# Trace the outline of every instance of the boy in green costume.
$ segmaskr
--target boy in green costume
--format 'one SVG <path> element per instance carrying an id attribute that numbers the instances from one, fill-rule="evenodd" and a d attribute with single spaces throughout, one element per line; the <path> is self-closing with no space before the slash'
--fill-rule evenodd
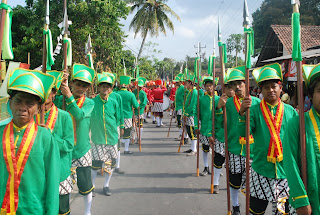
<path id="1" fill-rule="evenodd" d="M 250 107 L 250 131 L 255 139 L 255 143 L 252 149 L 253 157 L 250 176 L 250 210 L 251 214 L 264 214 L 269 202 L 272 202 L 273 210 L 272 214 L 283 214 L 288 212 L 285 207 L 289 189 L 283 165 L 283 158 L 282 141 L 285 135 L 285 130 L 288 125 L 288 121 L 298 115 L 293 107 L 282 102 L 280 96 L 282 89 L 282 70 L 280 64 L 276 63 L 253 70 L 252 74 L 260 87 L 264 98 L 260 104 L 251 105 L 251 97 L 246 96 L 243 101 L 239 113 L 239 128 L 241 133 L 244 137 L 246 128 L 245 121 L 245 112 Z"/>
<path id="2" fill-rule="evenodd" d="M 72 167 L 76 168 L 77 180 L 77 185 L 79 189 L 79 193 L 84 197 L 85 208 L 84 215 L 91 215 L 92 193 L 93 187 L 91 179 L 91 174 L 92 158 L 89 134 L 91 113 L 94 107 L 94 103 L 93 100 L 85 97 L 85 93 L 93 82 L 95 75 L 95 71 L 90 67 L 80 64 L 74 64 L 71 74 L 71 80 L 72 92 L 67 83 L 67 78 L 63 81 L 60 88 L 62 95 L 64 95 L 66 99 L 66 109 L 70 114 L 73 120 L 74 136 L 74 149 L 72 155 Z M 61 96 L 55 100 L 55 102 L 58 108 L 62 108 L 63 100 Z"/>
<path id="3" fill-rule="evenodd" d="M 60 88 L 63 77 L 63 72 L 55 71 L 47 71 L 47 74 L 54 76 L 55 80 L 54 85 L 44 105 L 45 117 L 44 126 L 48 128 L 51 132 L 53 136 L 55 141 L 59 148 L 60 152 L 60 175 L 59 198 L 59 214 L 70 214 L 69 194 L 72 192 L 73 184 L 71 174 L 72 153 L 74 146 L 73 126 L 71 117 L 69 113 L 56 107 L 53 102 L 55 96 L 57 92 Z M 40 124 L 40 113 L 36 115 L 36 120 L 37 124 Z"/>
<path id="4" fill-rule="evenodd" d="M 284 158 L 284 169 L 286 173 L 290 191 L 289 190 L 290 196 L 289 200 L 291 205 L 296 209 L 296 213 L 291 210 L 292 214 L 305 215 L 320 215 L 320 136 L 319 132 L 320 118 L 320 64 L 315 65 L 303 65 L 303 70 L 305 82 L 308 90 L 309 98 L 311 98 L 313 106 L 308 112 L 304 113 L 305 118 L 306 144 L 307 177 L 307 184 L 308 190 L 306 190 L 301 177 L 301 157 L 300 144 L 299 121 L 299 116 L 295 117 L 290 120 L 287 127 L 283 146 Z"/>
<path id="5" fill-rule="evenodd" d="M 210 149 L 214 143 L 214 154 L 215 152 L 214 161 L 214 192 L 215 194 L 219 193 L 219 181 L 220 175 L 225 158 L 224 132 L 223 126 L 223 122 L 222 107 L 226 104 L 227 98 L 224 94 L 220 97 L 214 94 L 213 83 L 212 85 L 213 80 L 212 76 L 203 76 L 203 81 L 206 91 L 199 101 L 200 102 L 199 106 L 200 118 L 201 126 L 198 126 L 198 121 L 196 118 L 195 123 L 196 133 L 200 133 L 200 142 L 202 145 L 204 168 L 203 172 L 199 175 L 204 176 L 210 174 L 208 158 Z M 215 101 L 215 132 L 216 133 L 212 134 L 212 110 L 213 94 Z M 216 86 L 219 79 L 215 78 Z M 215 142 L 213 142 L 213 134 L 215 138 Z"/>
<path id="6" fill-rule="evenodd" d="M 93 159 L 92 164 L 92 180 L 94 187 L 97 173 L 97 170 L 103 168 L 106 173 L 105 182 L 104 181 L 103 191 L 106 196 L 110 196 L 111 194 L 109 187 L 109 185 L 113 171 L 116 165 L 116 161 L 118 153 L 118 149 L 117 148 L 119 136 L 118 135 L 118 123 L 120 120 L 120 111 L 118 102 L 114 99 L 108 96 L 112 93 L 113 85 L 113 81 L 111 77 L 103 74 L 97 74 L 97 81 L 98 87 L 100 94 L 94 98 L 95 106 L 92 113 L 90 126 L 91 130 L 92 150 Z"/>
<path id="7" fill-rule="evenodd" d="M 53 215 L 58 214 L 59 208 L 59 189 L 60 161 L 58 144 L 56 144 L 53 137 L 48 129 L 37 125 L 34 121 L 34 116 L 39 112 L 40 106 L 47 99 L 54 84 L 54 77 L 40 72 L 17 68 L 9 74 L 8 85 L 7 91 L 10 96 L 10 107 L 13 117 L 11 122 L 0 127 L 0 131 L 2 138 L 2 147 L 0 147 L 0 188 L 1 214 L 25 214 L 36 215 L 40 214 Z"/>
<path id="8" fill-rule="evenodd" d="M 240 214 L 240 210 L 238 197 L 240 188 L 245 184 L 245 171 L 246 167 L 245 162 L 246 158 L 245 151 L 246 138 L 240 134 L 238 127 L 239 119 L 239 114 L 240 108 L 242 101 L 245 96 L 245 66 L 238 66 L 228 70 L 226 76 L 226 81 L 228 85 L 230 85 L 235 93 L 235 96 L 228 99 L 226 103 L 227 121 L 228 136 L 229 172 L 230 178 L 229 182 L 230 186 L 230 192 L 232 201 L 233 209 L 233 215 L 237 215 Z M 259 104 L 260 100 L 256 97 L 252 98 L 252 104 Z M 250 135 L 250 148 L 252 148 L 253 141 L 253 137 Z M 252 157 L 252 154 L 249 156 Z"/>
<path id="9" fill-rule="evenodd" d="M 177 90 L 176 89 L 175 100 L 175 109 L 177 117 L 177 121 L 179 129 L 180 134 L 178 138 L 175 139 L 180 141 L 183 130 L 182 132 L 182 113 L 184 101 L 185 93 L 185 89 L 183 83 L 182 85 L 183 79 L 183 74 L 178 74 L 175 78 Z"/>
<path id="10" fill-rule="evenodd" d="M 138 108 L 139 104 L 133 93 L 127 90 L 127 86 L 131 84 L 131 77 L 127 76 L 120 76 L 120 80 L 121 90 L 117 92 L 122 98 L 122 102 L 124 121 L 124 133 L 123 138 L 125 145 L 125 149 L 124 154 L 131 154 L 134 152 L 129 151 L 130 137 L 131 137 L 130 132 L 131 132 L 132 124 L 133 108 Z"/>

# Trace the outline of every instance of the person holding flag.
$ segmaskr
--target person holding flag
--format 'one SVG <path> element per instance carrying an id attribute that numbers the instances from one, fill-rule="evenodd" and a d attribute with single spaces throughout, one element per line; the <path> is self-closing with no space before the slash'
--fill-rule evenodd
<path id="1" fill-rule="evenodd" d="M 72 91 L 71 91 L 65 78 L 60 87 L 62 95 L 64 95 L 66 99 L 66 109 L 70 114 L 73 120 L 74 136 L 74 147 L 72 157 L 72 168 L 76 170 L 77 185 L 80 193 L 84 198 L 85 208 L 84 215 L 91 215 L 92 193 L 93 188 L 91 178 L 92 155 L 89 135 L 91 114 L 93 110 L 94 106 L 93 100 L 85 97 L 85 94 L 94 80 L 95 76 L 95 71 L 90 67 L 80 64 L 74 64 L 71 75 L 71 83 Z M 55 103 L 58 108 L 62 108 L 63 104 L 63 96 L 59 96 L 55 101 Z"/>
<path id="2" fill-rule="evenodd" d="M 107 75 L 103 74 L 97 74 L 97 81 L 98 87 L 100 94 L 93 99 L 95 106 L 92 112 L 91 122 L 90 125 L 92 145 L 92 153 L 93 157 L 92 166 L 92 181 L 94 188 L 97 174 L 97 170 L 103 168 L 106 173 L 105 179 L 103 187 L 103 192 L 106 196 L 110 196 L 111 194 L 109 187 L 109 185 L 113 171 L 116 166 L 116 163 L 118 152 L 117 146 L 118 142 L 118 123 L 120 120 L 121 115 L 119 105 L 117 101 L 109 96 L 112 92 L 113 86 L 113 81 L 111 77 Z"/>
<path id="3" fill-rule="evenodd" d="M 289 189 L 283 164 L 283 140 L 285 136 L 285 129 L 287 128 L 289 120 L 298 115 L 292 106 L 286 104 L 281 101 L 280 96 L 282 89 L 282 81 L 283 81 L 281 65 L 277 63 L 254 69 L 252 74 L 260 87 L 264 98 L 260 104 L 251 105 L 251 98 L 256 98 L 247 96 L 243 99 L 239 113 L 239 126 L 241 135 L 245 135 L 245 114 L 247 109 L 250 108 L 250 131 L 252 132 L 255 142 L 254 146 L 252 149 L 253 156 L 252 167 L 250 177 L 250 212 L 253 214 L 264 214 L 269 202 L 272 202 L 273 210 L 272 214 L 281 214 L 288 213 L 285 208 L 285 203 L 288 198 Z"/>
<path id="4" fill-rule="evenodd" d="M 299 128 L 300 124 L 298 115 L 289 120 L 286 130 L 283 143 L 284 165 L 284 170 L 286 174 L 290 190 L 289 191 L 290 196 L 289 201 L 292 208 L 289 214 L 308 215 L 312 214 L 316 215 L 320 214 L 320 140 L 319 136 L 320 114 L 320 64 L 316 65 L 303 65 L 303 76 L 306 84 L 308 95 L 312 102 L 313 106 L 308 112 L 304 113 L 306 137 L 306 145 L 307 177 L 307 189 L 302 180 L 301 169 L 301 162 L 300 137 Z"/>
<path id="5" fill-rule="evenodd" d="M 213 80 L 212 76 L 204 76 L 203 81 L 206 91 L 200 99 L 200 110 L 196 110 L 200 112 L 200 125 L 197 124 L 197 120 L 195 120 L 196 124 L 195 127 L 196 133 L 200 133 L 200 142 L 202 145 L 204 168 L 203 172 L 199 175 L 204 176 L 210 174 L 209 164 L 208 160 L 208 156 L 210 149 L 214 143 L 214 154 L 215 152 L 214 161 L 214 192 L 215 194 L 219 193 L 219 181 L 220 175 L 225 158 L 224 139 L 223 119 L 222 112 L 222 108 L 225 104 L 227 100 L 226 95 L 218 96 L 213 94 Z M 216 133 L 212 134 L 212 108 L 213 96 L 215 100 L 215 109 L 216 109 L 214 118 L 215 122 L 215 132 Z M 215 78 L 216 86 L 219 79 Z M 215 138 L 215 142 L 213 142 L 213 135 Z"/>
<path id="6" fill-rule="evenodd" d="M 53 102 L 58 90 L 59 90 L 63 79 L 64 73 L 57 71 L 47 71 L 47 74 L 51 75 L 56 78 L 52 89 L 44 105 L 45 114 L 44 125 L 41 124 L 40 119 L 40 113 L 36 115 L 36 123 L 49 129 L 53 136 L 56 144 L 58 145 L 60 152 L 60 175 L 59 198 L 59 214 L 70 214 L 70 209 L 69 198 L 73 188 L 73 184 L 71 175 L 72 153 L 74 146 L 74 140 L 73 125 L 71 117 L 69 113 L 61 109 L 57 108 Z"/>
<path id="7" fill-rule="evenodd" d="M 245 166 L 246 160 L 246 149 L 245 151 L 246 138 L 240 134 L 240 129 L 235 129 L 239 123 L 239 113 L 242 102 L 245 96 L 245 66 L 239 66 L 237 67 L 231 68 L 227 71 L 226 78 L 227 83 L 232 87 L 235 93 L 235 96 L 228 99 L 226 103 L 227 120 L 228 140 L 229 162 L 229 173 L 230 177 L 229 181 L 230 187 L 230 192 L 232 201 L 233 211 L 233 215 L 237 215 L 240 214 L 239 197 L 239 189 L 245 185 L 245 172 L 246 168 L 250 168 Z M 252 106 L 260 103 L 260 99 L 252 96 Z M 250 149 L 254 141 L 252 136 L 250 136 Z M 249 158 L 253 158 L 253 154 L 251 153 Z"/>
<path id="8" fill-rule="evenodd" d="M 152 109 L 152 111 L 154 115 L 155 118 L 156 116 L 157 126 L 157 127 L 161 127 L 163 125 L 162 121 L 163 115 L 163 96 L 165 91 L 167 91 L 167 89 L 163 86 L 162 85 L 162 81 L 160 80 L 156 80 L 155 82 L 156 88 L 152 90 L 152 91 L 154 98 L 154 103 Z"/>
<path id="9" fill-rule="evenodd" d="M 47 100 L 54 85 L 55 77 L 36 71 L 17 68 L 9 73 L 7 93 L 11 96 L 9 104 L 12 112 L 12 119 L 8 124 L 0 126 L 0 133 L 2 137 L 2 147 L 0 147 L 0 188 L 1 214 L 37 214 L 56 215 L 59 211 L 59 193 L 60 167 L 59 144 L 56 143 L 49 129 L 37 125 L 34 120 L 35 115 L 40 111 L 40 106 Z"/>
<path id="10" fill-rule="evenodd" d="M 124 133 L 123 138 L 125 145 L 124 155 L 125 154 L 131 154 L 134 152 L 129 151 L 129 147 L 131 135 L 131 129 L 133 125 L 132 121 L 133 113 L 133 108 L 138 108 L 139 106 L 140 101 L 138 101 L 133 93 L 127 90 L 127 85 L 128 87 L 131 83 L 131 79 L 133 79 L 129 76 L 120 76 L 120 80 L 121 90 L 117 93 L 121 96 L 122 100 L 123 115 L 124 121 Z"/>

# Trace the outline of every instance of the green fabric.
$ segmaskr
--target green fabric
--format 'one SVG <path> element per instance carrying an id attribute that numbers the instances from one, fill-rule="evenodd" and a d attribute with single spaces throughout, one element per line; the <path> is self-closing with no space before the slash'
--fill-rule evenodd
<path id="1" fill-rule="evenodd" d="M 140 110 L 140 114 L 143 114 L 146 106 L 148 102 L 147 95 L 145 92 L 146 91 L 140 90 L 139 89 L 139 94 L 140 106 L 139 104 Z M 137 94 L 137 90 L 136 88 L 133 92 L 136 98 L 137 99 L 138 99 Z M 138 108 L 135 108 L 134 111 L 135 111 L 135 115 L 138 116 Z"/>
<path id="2" fill-rule="evenodd" d="M 52 37 L 50 29 L 46 29 L 48 30 L 43 30 L 43 34 L 46 35 L 46 42 L 45 40 L 46 44 L 47 62 L 46 68 L 47 70 L 51 70 L 51 66 L 54 65 L 53 50 Z"/>
<path id="3" fill-rule="evenodd" d="M 71 66 L 72 64 L 72 42 L 70 38 L 63 38 L 63 44 L 66 43 L 67 43 L 67 66 Z"/>
<path id="4" fill-rule="evenodd" d="M 213 73 L 213 71 L 214 67 L 213 69 L 215 58 L 217 57 L 215 55 L 211 55 L 210 57 L 209 55 L 208 68 L 208 73 L 211 77 Z"/>
<path id="5" fill-rule="evenodd" d="M 295 61 L 302 61 L 301 48 L 301 36 L 300 17 L 300 13 L 293 13 L 292 16 L 292 60 Z"/>
<path id="6" fill-rule="evenodd" d="M 219 47 L 224 45 L 223 44 L 221 41 L 220 41 L 218 41 L 218 45 Z"/>
<path id="7" fill-rule="evenodd" d="M 112 83 L 114 84 L 116 80 L 117 74 L 108 72 L 103 72 L 102 74 L 109 76 L 112 78 Z"/>
<path id="8" fill-rule="evenodd" d="M 264 81 L 269 80 L 279 80 L 282 82 L 283 80 L 282 69 L 280 64 L 276 63 L 268 65 L 267 65 L 253 70 L 252 73 L 253 76 L 258 84 L 259 84 Z"/>
<path id="9" fill-rule="evenodd" d="M 127 89 L 123 88 L 121 90 L 117 92 L 121 97 L 122 99 L 123 111 L 124 119 L 128 119 L 132 118 L 133 114 L 133 108 L 137 108 L 139 107 L 139 103 L 138 103 L 136 98 L 134 94 L 131 92 L 127 91 Z"/>
<path id="10" fill-rule="evenodd" d="M 201 134 L 208 137 L 213 135 L 212 134 L 212 97 L 207 94 L 205 94 L 205 95 L 201 97 L 199 101 L 200 107 L 200 120 L 201 124 L 200 129 Z M 222 109 L 217 110 L 217 109 L 215 109 L 215 138 L 221 142 L 225 142 L 224 138 L 223 119 L 223 114 Z M 218 108 L 217 107 L 219 100 L 220 97 L 215 95 L 215 108 Z M 195 120 L 195 129 L 199 128 L 198 124 L 197 115 L 196 113 Z"/>
<path id="11" fill-rule="evenodd" d="M 239 143 L 239 139 L 241 135 L 240 129 L 237 129 L 239 125 L 239 114 L 237 110 L 236 109 L 233 99 L 233 97 L 232 97 L 227 100 L 226 106 L 227 116 L 227 122 L 228 140 L 228 144 L 229 150 L 232 154 L 246 156 L 246 154 L 245 145 L 243 145 Z M 252 97 L 252 106 L 256 105 L 260 103 L 260 99 L 256 97 Z M 253 146 L 256 143 L 251 143 L 250 148 L 251 152 L 252 152 Z M 250 157 L 253 158 L 253 153 L 251 153 L 250 152 Z"/>
<path id="12" fill-rule="evenodd" d="M 212 84 L 213 78 L 212 76 L 204 76 L 202 80 L 204 85 L 206 83 L 208 82 L 211 82 Z M 219 77 L 216 77 L 215 80 L 215 85 L 217 85 L 219 80 Z"/>
<path id="13" fill-rule="evenodd" d="M 105 144 L 115 146 L 118 142 L 117 122 L 119 121 L 120 117 L 119 105 L 117 101 L 109 97 L 105 100 L 101 99 L 100 94 L 93 99 L 95 104 L 94 108 L 92 112 L 90 128 L 91 130 L 91 139 L 94 144 L 101 145 Z"/>
<path id="14" fill-rule="evenodd" d="M 113 84 L 113 80 L 112 77 L 104 74 L 99 74 L 101 73 L 97 74 L 97 84 L 99 85 L 101 83 L 108 83 L 112 85 Z"/>
<path id="15" fill-rule="evenodd" d="M 76 103 L 77 102 L 72 95 L 70 98 L 66 98 L 66 111 L 67 111 L 73 116 L 76 121 L 76 137 L 77 141 L 75 146 L 74 147 L 72 158 L 75 159 L 81 158 L 83 156 L 89 151 L 91 147 L 90 144 L 89 132 L 90 126 L 90 120 L 91 116 L 94 106 L 94 102 L 92 99 L 86 98 L 85 99 L 84 103 L 81 109 L 80 109 Z M 55 102 L 54 102 L 58 108 L 62 108 L 63 100 L 63 96 L 57 96 Z"/>
<path id="16" fill-rule="evenodd" d="M 93 62 L 92 54 L 90 53 L 88 54 L 87 55 L 89 64 L 89 68 L 90 66 L 93 70 L 94 69 Z"/>
<path id="17" fill-rule="evenodd" d="M 124 85 L 122 84 L 127 85 L 129 85 L 131 83 L 131 79 L 133 79 L 129 76 L 120 76 L 120 85 Z"/>
<path id="18" fill-rule="evenodd" d="M 118 117 L 117 126 L 120 126 L 120 128 L 124 128 L 124 117 L 123 112 L 122 97 L 116 92 L 112 92 L 109 96 L 109 98 L 111 98 L 117 101 L 118 103 L 118 105 L 120 116 Z"/>
<path id="19" fill-rule="evenodd" d="M 187 90 L 186 95 L 185 105 L 183 111 L 183 115 L 189 117 L 194 116 L 197 114 L 196 110 L 197 106 L 197 97 L 198 93 L 196 89 L 195 88 L 192 90 Z M 190 100 L 190 104 L 189 102 Z"/>
<path id="20" fill-rule="evenodd" d="M 307 86 L 308 86 L 315 80 L 320 76 L 320 64 L 316 64 L 318 65 L 302 65 L 303 73 L 303 77 L 305 81 L 306 85 Z"/>
<path id="21" fill-rule="evenodd" d="M 188 76 L 189 72 L 187 68 L 185 68 L 184 71 L 184 80 L 186 80 Z"/>
<path id="22" fill-rule="evenodd" d="M 203 88 L 199 89 L 199 93 L 200 97 L 199 97 L 200 99 L 203 95 L 204 97 L 204 93 L 205 94 L 203 89 L 201 89 Z"/>
<path id="23" fill-rule="evenodd" d="M 37 96 L 39 96 L 43 103 L 48 97 L 54 85 L 55 78 L 53 76 L 43 73 L 39 71 L 22 69 L 18 68 L 17 68 L 10 73 L 8 81 L 8 87 L 7 89 L 8 93 L 13 90 L 26 92 Z"/>
<path id="24" fill-rule="evenodd" d="M 82 64 L 74 64 L 73 67 L 71 75 L 71 80 L 79 80 L 88 83 L 92 84 L 94 80 L 95 76 L 95 70 L 90 67 L 87 66 Z"/>
<path id="25" fill-rule="evenodd" d="M 199 76 L 200 78 L 201 70 L 201 66 L 202 65 L 198 65 L 198 61 L 200 64 L 200 59 L 198 56 L 195 60 L 194 67 L 194 72 L 196 80 L 198 80 Z M 197 70 L 198 66 L 199 66 L 199 71 Z"/>
<path id="26" fill-rule="evenodd" d="M 269 178 L 282 179 L 286 178 L 283 165 L 284 161 L 273 163 L 267 161 L 267 158 L 270 141 L 271 136 L 267 125 L 264 119 L 260 104 L 255 104 L 250 109 L 250 133 L 252 133 L 254 138 L 254 144 L 252 148 L 252 152 L 254 156 L 252 164 L 252 168 L 259 174 Z M 289 120 L 297 115 L 297 113 L 292 106 L 284 103 L 284 112 L 280 134 L 280 138 L 283 145 L 283 140 L 285 136 L 285 129 L 287 128 Z M 240 135 L 245 137 L 245 116 L 239 116 L 239 125 Z M 272 108 L 269 104 L 268 107 L 271 112 L 275 116 L 278 105 Z"/>
<path id="27" fill-rule="evenodd" d="M 183 85 L 182 84 L 178 87 L 180 88 L 177 88 L 175 96 L 175 110 L 177 111 L 181 109 L 183 109 L 184 96 L 185 90 Z"/>
<path id="28" fill-rule="evenodd" d="M 52 71 L 47 71 L 47 75 L 48 74 L 56 78 L 55 79 L 54 85 L 53 87 L 57 90 L 59 90 L 61 85 L 64 73 L 59 71 L 51 70 Z"/>
<path id="29" fill-rule="evenodd" d="M 284 169 L 286 173 L 289 187 L 291 188 L 289 192 L 290 196 L 289 200 L 291 205 L 295 208 L 306 206 L 311 204 L 312 210 L 312 214 L 316 215 L 320 215 L 320 171 L 319 158 L 317 161 L 317 156 L 319 156 L 319 147 L 317 147 L 317 143 L 316 138 L 308 111 L 305 115 L 306 145 L 307 171 L 307 176 L 308 192 L 306 192 L 305 188 L 300 175 L 301 163 L 300 141 L 299 124 L 299 116 L 292 118 L 289 122 L 286 130 L 286 134 L 283 142 L 284 162 Z M 317 114 L 313 108 L 313 111 L 316 119 L 317 125 L 320 126 L 320 120 Z M 309 197 L 303 198 L 306 194 Z M 297 199 L 293 200 L 293 198 L 302 197 Z"/>
<path id="30" fill-rule="evenodd" d="M 136 69 L 136 79 L 140 78 L 139 77 L 139 66 L 137 66 Z"/>
<path id="31" fill-rule="evenodd" d="M 17 214 L 32 215 L 44 214 L 49 215 L 57 215 L 59 206 L 59 176 L 60 170 L 59 151 L 58 146 L 55 142 L 50 132 L 45 128 L 38 126 L 38 131 L 31 150 L 22 175 L 18 193 L 19 191 L 19 202 L 17 212 Z M 0 147 L 0 201 L 2 204 L 6 188 L 8 173 L 3 155 L 3 147 Z M 17 146 L 20 146 L 25 129 L 22 130 L 18 133 L 14 128 L 14 140 L 18 136 Z M 5 125 L 0 127 L 0 133 L 2 138 Z"/>
<path id="32" fill-rule="evenodd" d="M 252 67 L 251 64 L 251 56 L 254 55 L 254 31 L 252 27 L 248 28 L 244 28 L 244 33 L 247 34 L 247 39 L 246 37 L 247 41 L 246 54 L 247 57 L 246 58 L 246 68 L 250 68 L 249 69 Z"/>
<path id="33" fill-rule="evenodd" d="M 14 57 L 12 46 L 12 30 L 11 32 L 12 24 L 12 19 L 13 13 L 12 8 L 8 5 L 4 3 L 1 3 L 0 5 L 0 9 L 5 9 L 6 11 L 6 13 L 4 25 L 3 39 L 2 48 L 2 59 L 7 60 L 12 60 Z"/>
<path id="34" fill-rule="evenodd" d="M 55 126 L 52 132 L 55 142 L 58 146 L 60 151 L 60 182 L 64 181 L 71 173 L 72 153 L 74 146 L 74 139 L 73 126 L 71 117 L 69 113 L 58 108 L 58 116 L 56 121 Z M 46 123 L 50 113 L 50 110 L 45 113 L 45 121 Z"/>
<path id="35" fill-rule="evenodd" d="M 236 67 L 228 69 L 226 76 L 226 79 L 227 83 L 234 81 L 243 80 L 245 80 L 245 66 L 240 66 Z"/>
<path id="36" fill-rule="evenodd" d="M 228 62 L 227 55 L 227 50 L 226 45 L 224 42 L 222 46 L 223 46 L 223 62 L 226 63 Z"/>

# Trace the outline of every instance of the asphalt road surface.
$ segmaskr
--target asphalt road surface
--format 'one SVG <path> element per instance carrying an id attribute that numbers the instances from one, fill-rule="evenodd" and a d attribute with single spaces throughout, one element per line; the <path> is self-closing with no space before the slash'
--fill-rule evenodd
<path id="1" fill-rule="evenodd" d="M 96 185 L 96 197 L 93 198 L 92 209 L 92 215 L 108 214 L 109 215 L 189 215 L 194 214 L 199 215 L 203 214 L 222 215 L 227 215 L 227 209 L 226 180 L 225 167 L 222 172 L 223 176 L 220 177 L 220 194 L 210 194 L 210 175 L 196 177 L 196 156 L 188 156 L 184 153 L 177 153 L 179 142 L 174 140 L 179 134 L 174 118 L 173 120 L 169 139 L 167 135 L 170 120 L 169 115 L 166 111 L 163 123 L 165 125 L 157 129 L 156 125 L 151 123 L 151 119 L 147 119 L 149 123 L 144 125 L 142 141 L 142 150 L 140 153 L 137 145 L 130 145 L 130 150 L 135 153 L 131 155 L 123 155 L 124 146 L 121 150 L 121 168 L 126 173 L 122 175 L 114 173 L 110 183 L 110 189 L 113 196 L 105 196 L 102 191 L 104 177 L 100 175 L 97 176 Z M 84 210 L 83 198 L 77 192 L 76 187 L 71 199 L 71 211 L 73 215 L 82 215 Z M 241 193 L 239 200 L 241 207 L 241 212 L 245 215 L 245 196 Z M 200 145 L 200 173 L 203 169 L 202 155 Z M 182 147 L 181 152 L 189 149 L 190 144 Z M 270 214 L 270 203 L 267 212 L 266 214 Z"/>

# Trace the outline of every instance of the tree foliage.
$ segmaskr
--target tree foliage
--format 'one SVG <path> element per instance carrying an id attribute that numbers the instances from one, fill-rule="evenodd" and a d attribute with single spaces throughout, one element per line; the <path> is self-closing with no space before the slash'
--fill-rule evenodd
<path id="1" fill-rule="evenodd" d="M 253 27 L 255 34 L 255 52 L 259 53 L 263 45 L 269 30 L 270 25 L 276 24 L 281 25 L 290 25 L 291 23 L 292 5 L 291 7 L 290 1 L 286 0 L 264 0 L 260 8 L 255 11 L 252 15 L 253 19 Z M 319 0 L 304 0 L 300 1 L 301 5 L 300 7 L 301 21 L 301 25 L 320 25 L 320 4 Z"/>
<path id="2" fill-rule="evenodd" d="M 115 72 L 122 71 L 122 61 L 126 53 L 122 51 L 125 34 L 121 28 L 120 19 L 125 19 L 129 13 L 129 9 L 124 1 L 112 0 L 105 1 L 101 0 L 68 0 L 68 15 L 73 24 L 69 28 L 72 44 L 73 62 L 87 64 L 87 60 L 85 57 L 84 48 L 89 34 L 91 35 L 93 48 L 93 54 L 94 66 L 98 71 L 102 70 Z M 42 64 L 42 50 L 43 38 L 42 33 L 44 24 L 45 12 L 45 0 L 26 0 L 26 7 L 18 6 L 13 9 L 13 22 L 12 26 L 13 38 L 13 45 L 15 57 L 15 61 L 27 62 L 27 53 L 31 52 L 31 68 L 34 68 Z M 63 0 L 50 1 L 50 23 L 49 27 L 52 31 L 53 43 L 54 49 L 57 44 L 56 38 L 60 35 L 61 31 L 57 26 L 63 19 Z M 56 58 L 55 64 L 52 69 L 61 70 L 62 64 L 62 52 Z"/>
<path id="3" fill-rule="evenodd" d="M 235 52 L 235 66 L 239 65 L 238 64 L 237 60 L 238 56 L 238 52 L 239 53 L 244 50 L 244 38 L 243 34 L 231 34 L 227 40 L 226 45 L 227 43 L 227 52 L 231 54 L 234 50 Z"/>

